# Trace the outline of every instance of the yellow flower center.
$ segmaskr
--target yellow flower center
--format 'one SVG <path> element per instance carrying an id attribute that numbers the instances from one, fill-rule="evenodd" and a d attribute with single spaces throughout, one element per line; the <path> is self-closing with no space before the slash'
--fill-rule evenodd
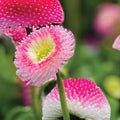
<path id="1" fill-rule="evenodd" d="M 41 46 L 39 48 L 36 52 L 37 58 L 38 61 L 42 61 L 41 60 L 46 58 L 51 52 L 53 48 L 53 46 L 47 43 L 46 43 Z"/>
<path id="2" fill-rule="evenodd" d="M 55 48 L 55 44 L 51 35 L 46 35 L 48 36 L 44 36 L 44 38 L 39 38 L 41 37 L 36 38 L 36 40 L 33 40 L 31 44 L 28 49 L 27 53 L 29 57 L 33 62 L 38 63 L 41 61 L 46 59 L 52 52 Z"/>

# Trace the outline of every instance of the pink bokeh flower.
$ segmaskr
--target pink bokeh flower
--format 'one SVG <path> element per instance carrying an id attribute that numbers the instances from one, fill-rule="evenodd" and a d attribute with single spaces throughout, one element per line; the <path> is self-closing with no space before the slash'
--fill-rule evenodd
<path id="1" fill-rule="evenodd" d="M 113 48 L 118 49 L 116 50 L 120 50 L 120 34 L 115 40 L 113 44 Z"/>
<path id="2" fill-rule="evenodd" d="M 22 84 L 21 87 L 21 97 L 25 106 L 30 106 L 31 104 L 31 91 L 30 86 L 25 85 L 27 84 Z"/>
<path id="3" fill-rule="evenodd" d="M 100 89 L 101 88 L 97 87 L 95 83 L 89 80 L 85 79 L 71 79 L 67 80 L 64 80 L 63 82 L 64 84 L 66 97 L 69 111 L 70 111 L 70 114 L 79 118 L 87 120 L 110 120 L 110 106 L 106 98 L 103 93 Z M 62 117 L 62 114 L 60 102 L 59 95 L 58 87 L 55 87 L 51 92 L 46 98 L 43 105 L 43 120 L 55 120 Z"/>
<path id="4" fill-rule="evenodd" d="M 16 27 L 17 28 L 18 26 L 27 27 L 32 27 L 34 25 L 36 28 L 39 25 L 45 25 L 53 23 L 62 23 L 64 19 L 64 13 L 59 1 L 60 0 L 0 0 L 0 28 Z"/>
<path id="5" fill-rule="evenodd" d="M 15 59 L 14 63 L 18 69 L 17 71 L 17 75 L 28 85 L 30 84 L 31 85 L 39 86 L 39 87 L 46 81 L 52 79 L 52 78 L 56 80 L 56 74 L 58 71 L 58 70 L 62 68 L 64 64 L 66 64 L 69 59 L 73 56 L 74 52 L 75 40 L 73 35 L 71 31 L 69 31 L 61 26 L 57 25 L 58 26 L 49 26 L 41 28 L 41 29 L 31 33 L 28 37 L 24 38 L 21 42 L 20 45 L 17 46 L 15 55 Z"/>
<path id="6" fill-rule="evenodd" d="M 27 36 L 27 34 L 26 29 L 19 26 L 19 27 L 15 29 L 13 28 L 0 29 L 0 31 L 4 33 L 10 37 L 12 38 L 13 42 L 17 45 L 20 43 L 23 38 Z"/>
<path id="7" fill-rule="evenodd" d="M 110 3 L 106 3 L 104 4 L 103 4 L 100 6 L 94 21 L 94 27 L 96 31 L 97 29 L 97 32 L 103 35 L 110 35 L 116 28 L 120 20 L 120 7 L 118 5 Z"/>

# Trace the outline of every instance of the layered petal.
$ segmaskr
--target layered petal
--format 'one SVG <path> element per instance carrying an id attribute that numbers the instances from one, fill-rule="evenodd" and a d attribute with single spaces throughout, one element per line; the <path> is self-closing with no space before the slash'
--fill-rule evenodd
<path id="1" fill-rule="evenodd" d="M 110 120 L 110 106 L 106 98 L 103 93 L 100 89 L 101 88 L 97 87 L 95 83 L 89 80 L 85 79 L 68 79 L 70 80 L 65 80 L 63 81 L 65 89 L 65 91 L 68 107 L 69 110 L 71 115 L 78 118 L 85 120 Z M 54 120 L 62 118 L 62 114 L 60 102 L 59 95 L 58 87 L 55 87 L 51 92 L 46 98 L 43 105 L 43 120 Z"/>

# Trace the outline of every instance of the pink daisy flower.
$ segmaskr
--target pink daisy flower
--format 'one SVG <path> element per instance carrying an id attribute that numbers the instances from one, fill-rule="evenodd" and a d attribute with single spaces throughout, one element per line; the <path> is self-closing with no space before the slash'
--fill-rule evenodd
<path id="1" fill-rule="evenodd" d="M 52 78 L 56 80 L 56 74 L 58 71 L 58 70 L 62 68 L 64 64 L 66 64 L 69 59 L 73 56 L 74 52 L 74 48 L 75 44 L 74 45 L 75 40 L 73 35 L 71 31 L 69 31 L 61 26 L 51 26 L 49 27 L 47 26 L 33 32 L 27 37 L 22 40 L 20 44 L 20 45 L 17 46 L 17 49 L 15 55 L 15 60 L 14 62 L 17 68 L 19 68 L 17 71 L 17 75 L 27 84 L 35 85 L 36 86 L 40 86 L 46 81 L 51 79 Z"/>
<path id="2" fill-rule="evenodd" d="M 103 93 L 100 89 L 101 88 L 97 87 L 95 83 L 89 80 L 85 79 L 68 79 L 70 80 L 65 80 L 63 81 L 65 89 L 66 97 L 68 105 L 68 109 L 69 109 L 71 115 L 71 119 L 73 120 L 73 115 L 75 120 L 110 120 L 110 106 L 106 98 Z M 43 120 L 63 120 L 62 118 L 62 114 L 60 102 L 59 95 L 58 87 L 55 87 L 51 92 L 46 98 L 43 105 Z"/>
<path id="3" fill-rule="evenodd" d="M 0 29 L 0 31 L 11 37 L 14 43 L 17 45 L 19 44 L 19 41 L 20 43 L 22 39 L 27 36 L 27 34 L 26 29 L 19 26 L 17 29 L 12 28 Z"/>
<path id="4" fill-rule="evenodd" d="M 115 40 L 113 44 L 113 48 L 118 49 L 116 50 L 120 50 L 120 34 Z"/>
<path id="5" fill-rule="evenodd" d="M 101 34 L 106 35 L 110 35 L 113 31 L 114 33 L 114 31 L 117 26 L 120 19 L 120 7 L 115 4 L 110 3 L 106 3 L 106 4 L 101 5 L 95 18 L 94 23 L 94 28 Z"/>
<path id="6" fill-rule="evenodd" d="M 39 25 L 45 25 L 53 23 L 62 23 L 64 19 L 64 13 L 59 1 L 60 0 L 0 0 L 0 28 L 6 28 L 11 26 L 12 27 L 17 27 L 22 25 L 22 27 L 31 27 L 33 25 L 37 27 Z"/>

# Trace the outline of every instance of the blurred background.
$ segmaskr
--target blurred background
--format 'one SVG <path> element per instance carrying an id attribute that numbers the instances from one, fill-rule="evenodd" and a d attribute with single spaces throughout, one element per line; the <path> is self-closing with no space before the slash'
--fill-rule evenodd
<path id="1" fill-rule="evenodd" d="M 110 104 L 111 108 L 111 120 L 120 120 L 120 52 L 112 48 L 112 45 L 117 36 L 120 34 L 120 0 L 92 0 L 94 1 L 86 0 L 60 0 L 64 10 L 65 14 L 65 20 L 63 26 L 67 28 L 73 32 L 75 36 L 76 40 L 76 45 L 75 54 L 70 60 L 63 70 L 67 77 L 65 78 L 87 78 L 95 82 L 102 90 L 105 94 Z M 0 36 L 0 120 L 34 120 L 27 116 L 30 116 L 29 107 L 24 108 L 23 106 L 26 105 L 22 93 L 24 88 L 16 75 L 16 69 L 13 63 L 14 59 L 14 54 L 15 50 L 14 46 L 10 40 L 4 39 Z M 12 118 L 16 112 L 17 113 L 17 117 Z M 27 110 L 27 115 L 26 113 Z"/>

